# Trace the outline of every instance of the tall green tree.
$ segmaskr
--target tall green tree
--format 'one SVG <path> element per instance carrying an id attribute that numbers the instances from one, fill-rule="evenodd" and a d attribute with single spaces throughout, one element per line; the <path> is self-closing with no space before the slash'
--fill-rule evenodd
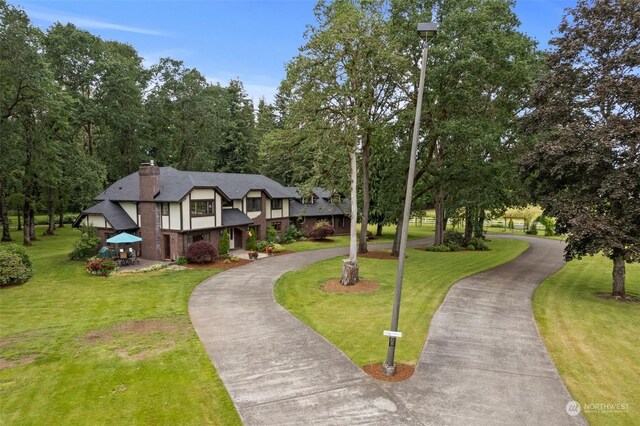
<path id="1" fill-rule="evenodd" d="M 424 163 L 428 166 L 424 178 L 430 181 L 436 213 L 436 244 L 441 244 L 447 217 L 447 213 L 463 207 L 480 215 L 487 209 L 504 207 L 510 203 L 507 188 L 515 171 L 509 152 L 517 141 L 516 132 L 517 115 L 523 110 L 536 75 L 538 61 L 534 42 L 518 30 L 519 22 L 512 8 L 513 2 L 506 0 L 455 0 L 437 2 L 437 17 L 439 32 L 430 51 L 432 60 L 427 71 L 426 120 L 428 152 L 433 154 L 433 161 Z"/>
<path id="2" fill-rule="evenodd" d="M 581 0 L 565 16 L 559 28 L 560 35 L 549 43 L 553 48 L 548 57 L 546 74 L 539 80 L 525 124 L 526 130 L 539 136 L 539 143 L 523 160 L 522 173 L 532 190 L 536 200 L 544 207 L 545 214 L 556 218 L 556 233 L 568 233 L 565 255 L 566 260 L 602 252 L 613 261 L 612 295 L 619 298 L 625 296 L 625 262 L 636 262 L 640 260 L 640 75 L 640 3 L 630 0 Z"/>

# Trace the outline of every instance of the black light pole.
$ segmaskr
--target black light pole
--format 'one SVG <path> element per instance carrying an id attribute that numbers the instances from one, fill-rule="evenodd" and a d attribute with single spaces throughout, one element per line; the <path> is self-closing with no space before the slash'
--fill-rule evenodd
<path id="1" fill-rule="evenodd" d="M 423 51 L 420 78 L 412 140 L 408 175 L 399 250 L 399 258 L 390 333 L 386 332 L 384 333 L 389 336 L 389 343 L 387 357 L 383 367 L 383 373 L 388 376 L 395 375 L 396 366 L 394 362 L 396 339 L 399 333 L 397 332 L 401 297 L 408 230 L 408 224 L 410 219 L 412 191 L 414 181 L 417 145 L 419 135 L 420 123 L 424 85 L 427 63 L 428 47 L 429 40 L 437 34 L 437 24 L 433 23 L 419 23 L 417 29 L 419 36 L 425 40 Z"/>

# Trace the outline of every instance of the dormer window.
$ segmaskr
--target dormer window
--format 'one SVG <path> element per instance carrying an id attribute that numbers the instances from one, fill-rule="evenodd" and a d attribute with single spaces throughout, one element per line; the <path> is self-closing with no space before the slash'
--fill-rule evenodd
<path id="1" fill-rule="evenodd" d="M 305 204 L 313 204 L 315 200 L 315 198 L 312 194 L 311 196 L 307 196 L 302 198 L 302 203 Z"/>

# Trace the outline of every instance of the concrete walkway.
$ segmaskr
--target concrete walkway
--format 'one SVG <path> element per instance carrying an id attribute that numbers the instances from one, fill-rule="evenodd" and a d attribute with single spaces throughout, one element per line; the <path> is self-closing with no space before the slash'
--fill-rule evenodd
<path id="1" fill-rule="evenodd" d="M 572 417 L 566 414 L 565 406 L 571 399 L 538 336 L 530 305 L 531 295 L 538 283 L 562 266 L 562 244 L 556 241 L 530 238 L 531 248 L 517 259 L 505 265 L 463 280 L 453 286 L 433 319 L 425 348 L 415 374 L 410 380 L 395 384 L 376 381 L 364 373 L 334 346 L 280 307 L 273 298 L 272 287 L 278 277 L 284 273 L 318 261 L 346 254 L 347 248 L 335 248 L 274 257 L 221 273 L 203 282 L 192 294 L 189 305 L 192 322 L 245 424 L 346 424 L 584 424 L 582 416 Z"/>

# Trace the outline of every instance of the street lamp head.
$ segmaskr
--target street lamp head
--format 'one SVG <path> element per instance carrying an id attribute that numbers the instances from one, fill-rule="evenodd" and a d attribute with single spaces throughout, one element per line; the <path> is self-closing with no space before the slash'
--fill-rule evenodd
<path id="1" fill-rule="evenodd" d="M 438 29 L 438 25 L 435 23 L 419 23 L 417 29 L 418 34 L 422 39 L 428 40 L 434 37 L 437 33 Z"/>

